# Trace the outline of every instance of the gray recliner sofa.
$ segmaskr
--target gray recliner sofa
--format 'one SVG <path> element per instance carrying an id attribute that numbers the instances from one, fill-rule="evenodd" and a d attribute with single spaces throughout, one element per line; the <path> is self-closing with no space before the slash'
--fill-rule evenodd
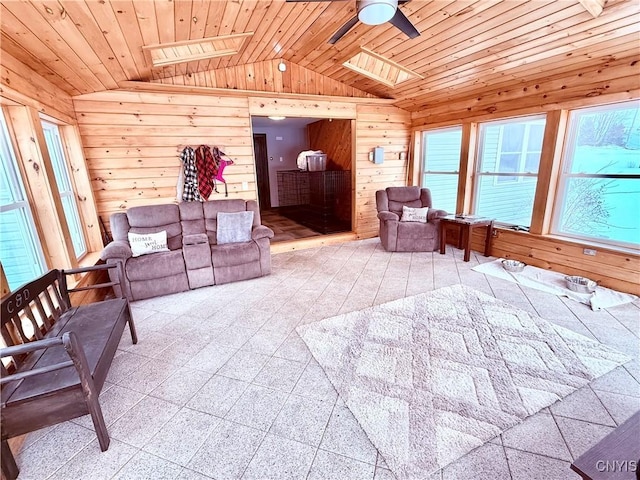
<path id="1" fill-rule="evenodd" d="M 271 273 L 270 240 L 275 233 L 261 223 L 257 201 L 237 199 L 225 199 L 200 202 L 133 207 L 124 212 L 113 213 L 110 218 L 111 231 L 114 241 L 108 244 L 101 253 L 101 259 L 108 264 L 118 264 L 122 272 L 124 295 L 131 301 L 179 292 L 210 285 L 221 284 L 263 276 Z M 218 244 L 217 239 L 217 213 L 230 212 L 253 211 L 253 221 L 250 241 Z M 161 231 L 167 231 L 167 251 L 134 257 L 128 240 L 128 232 L 141 234 L 156 233 Z M 109 275 L 118 275 L 112 268 Z"/>
<path id="2" fill-rule="evenodd" d="M 440 247 L 440 218 L 447 215 L 446 211 L 432 208 L 431 194 L 429 189 L 415 186 L 408 186 L 404 187 L 390 187 L 376 192 L 376 203 L 380 227 L 379 234 L 382 245 L 386 251 L 408 252 L 435 251 Z M 416 208 L 429 207 L 427 218 L 427 223 L 407 222 L 402 221 L 403 206 Z"/>

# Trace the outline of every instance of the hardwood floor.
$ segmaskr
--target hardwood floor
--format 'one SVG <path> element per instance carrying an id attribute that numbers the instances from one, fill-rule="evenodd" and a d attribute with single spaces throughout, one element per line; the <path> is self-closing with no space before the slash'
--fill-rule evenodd
<path id="1" fill-rule="evenodd" d="M 271 241 L 272 243 L 291 240 L 321 236 L 322 234 L 300 224 L 280 214 L 277 209 L 269 209 L 260 212 L 262 223 L 273 230 L 275 234 Z"/>

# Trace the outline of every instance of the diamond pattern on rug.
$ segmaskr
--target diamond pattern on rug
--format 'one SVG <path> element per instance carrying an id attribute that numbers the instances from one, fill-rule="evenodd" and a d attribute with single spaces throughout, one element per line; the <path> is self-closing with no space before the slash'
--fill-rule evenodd
<path id="1" fill-rule="evenodd" d="M 421 479 L 438 470 L 533 414 L 557 401 L 628 360 L 626 356 L 604 345 L 467 287 L 456 285 L 341 315 L 298 327 L 298 331 L 342 398 L 398 479 Z"/>

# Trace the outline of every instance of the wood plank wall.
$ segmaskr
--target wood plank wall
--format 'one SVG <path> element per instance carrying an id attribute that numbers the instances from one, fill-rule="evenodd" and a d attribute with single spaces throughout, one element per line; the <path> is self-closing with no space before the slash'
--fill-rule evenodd
<path id="1" fill-rule="evenodd" d="M 12 104 L 12 102 L 36 108 L 40 112 L 70 124 L 75 123 L 75 113 L 70 95 L 65 92 L 45 78 L 39 75 L 23 63 L 3 50 L 0 50 L 0 54 L 2 61 L 0 65 L 0 97 L 5 104 Z"/>
<path id="2" fill-rule="evenodd" d="M 597 281 L 603 286 L 621 291 L 640 295 L 640 261 L 637 255 L 608 248 L 589 246 L 588 248 L 596 250 L 596 256 L 586 256 L 582 253 L 585 246 L 579 242 L 503 229 L 498 229 L 491 243 L 491 255 L 497 257 L 515 259 L 534 266 L 571 275 L 578 275 L 587 277 Z M 472 250 L 484 252 L 485 228 L 474 229 L 472 240 Z"/>
<path id="3" fill-rule="evenodd" d="M 270 99 L 244 96 L 215 96 L 200 94 L 161 93 L 126 91 L 109 91 L 73 97 L 99 214 L 107 224 L 110 214 L 137 205 L 175 202 L 176 184 L 180 167 L 179 153 L 184 145 L 198 145 L 204 142 L 220 146 L 237 163 L 225 170 L 230 198 L 257 199 L 250 115 L 280 113 L 290 116 L 332 116 L 346 118 L 351 115 L 357 119 L 351 142 L 357 178 L 354 185 L 357 197 L 355 215 L 359 220 L 353 228 L 360 237 L 376 236 L 378 232 L 375 205 L 375 190 L 391 185 L 402 185 L 406 176 L 406 161 L 399 160 L 399 152 L 407 152 L 410 133 L 410 114 L 392 106 L 352 103 L 346 98 L 329 98 L 325 101 L 303 97 Z M 385 146 L 385 164 L 373 165 L 368 159 L 368 153 L 376 146 Z M 211 199 L 224 198 L 223 194 L 213 193 Z M 249 185 L 247 190 L 242 189 L 243 181 Z"/>
<path id="4" fill-rule="evenodd" d="M 307 127 L 310 148 L 316 150 L 321 150 L 327 154 L 327 170 L 352 170 L 352 135 L 351 120 L 337 119 L 332 120 L 325 119 L 309 124 Z"/>
<path id="5" fill-rule="evenodd" d="M 247 98 L 118 91 L 108 91 L 74 97 L 74 104 L 99 214 L 107 226 L 110 214 L 134 206 L 175 202 L 176 198 L 176 187 L 181 166 L 180 153 L 185 146 L 197 147 L 201 143 L 220 147 L 236 164 L 226 167 L 225 174 L 230 198 L 257 199 L 250 119 Z M 219 185 L 219 193 L 212 193 L 210 199 L 224 198 L 224 187 Z"/>
<path id="6" fill-rule="evenodd" d="M 392 106 L 378 106 L 358 105 L 355 136 L 356 140 L 356 152 L 355 203 L 356 207 L 355 230 L 359 238 L 367 238 L 377 236 L 379 231 L 375 198 L 375 191 L 391 186 L 403 186 L 407 184 L 407 153 L 409 149 L 411 120 L 409 112 Z M 384 159 L 382 164 L 374 164 L 369 159 L 369 154 L 376 147 L 384 147 Z M 405 160 L 400 159 L 400 153 L 404 153 Z"/>
<path id="7" fill-rule="evenodd" d="M 413 126 L 440 126 L 465 121 L 480 121 L 517 115 L 554 110 L 561 108 L 572 108 L 589 104 L 617 102 L 640 97 L 640 85 L 639 70 L 640 54 L 622 59 L 611 58 L 603 64 L 589 69 L 580 69 L 551 76 L 551 72 L 544 78 L 533 79 L 516 87 L 512 85 L 502 88 L 492 88 L 489 84 L 484 94 L 471 96 L 457 95 L 455 89 L 451 89 L 450 97 L 437 101 L 420 111 L 412 114 Z M 406 101 L 402 101 L 399 106 L 409 107 Z"/>
<path id="8" fill-rule="evenodd" d="M 279 72 L 278 67 L 280 60 L 275 59 L 260 62 L 174 76 L 166 78 L 151 80 L 155 83 L 235 89 L 244 90 L 298 94 L 313 94 L 352 97 L 375 98 L 373 95 L 296 64 L 289 62 L 285 62 L 287 68 L 285 72 Z"/>

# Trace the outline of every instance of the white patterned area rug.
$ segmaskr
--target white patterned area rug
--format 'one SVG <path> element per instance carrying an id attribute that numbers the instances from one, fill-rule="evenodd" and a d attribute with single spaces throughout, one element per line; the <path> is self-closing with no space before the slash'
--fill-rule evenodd
<path id="1" fill-rule="evenodd" d="M 456 285 L 300 326 L 297 330 L 345 402 L 398 479 L 423 479 L 504 431 L 628 360 L 626 356 L 606 346 L 470 288 Z"/>

